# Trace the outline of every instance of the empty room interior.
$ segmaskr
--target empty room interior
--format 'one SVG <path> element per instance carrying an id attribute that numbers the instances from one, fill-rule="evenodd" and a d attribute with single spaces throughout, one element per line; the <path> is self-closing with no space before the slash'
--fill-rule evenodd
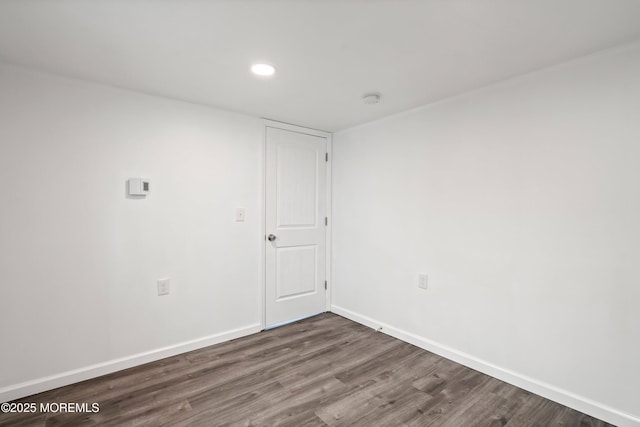
<path id="1" fill-rule="evenodd" d="M 232 426 L 640 426 L 640 197 L 640 0 L 95 0 L 0 0 L 0 419 L 0 426 L 106 425 Z"/>

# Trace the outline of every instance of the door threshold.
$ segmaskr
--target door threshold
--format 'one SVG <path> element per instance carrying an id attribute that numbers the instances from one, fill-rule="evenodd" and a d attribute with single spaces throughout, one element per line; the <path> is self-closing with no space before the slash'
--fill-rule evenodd
<path id="1" fill-rule="evenodd" d="M 293 323 L 316 316 L 322 314 L 322 312 L 318 313 L 289 320 L 274 324 L 273 325 L 265 326 L 264 331 L 265 331 L 277 328 L 286 325 Z"/>

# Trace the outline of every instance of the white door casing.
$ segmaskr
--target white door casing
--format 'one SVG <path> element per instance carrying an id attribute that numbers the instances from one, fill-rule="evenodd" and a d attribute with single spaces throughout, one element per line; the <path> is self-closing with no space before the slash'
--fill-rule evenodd
<path id="1" fill-rule="evenodd" d="M 326 292 L 325 285 L 327 265 L 327 229 L 326 225 L 327 207 L 327 136 L 317 132 L 305 133 L 305 129 L 286 125 L 287 129 L 266 125 L 265 200 L 265 322 L 267 327 L 306 317 L 326 311 Z"/>

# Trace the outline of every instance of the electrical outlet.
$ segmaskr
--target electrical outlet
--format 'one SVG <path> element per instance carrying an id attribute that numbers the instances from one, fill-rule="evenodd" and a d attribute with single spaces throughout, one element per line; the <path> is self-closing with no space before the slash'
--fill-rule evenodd
<path id="1" fill-rule="evenodd" d="M 429 289 L 428 288 L 428 275 L 424 274 L 419 274 L 418 277 L 418 288 L 425 290 Z"/>
<path id="2" fill-rule="evenodd" d="M 170 281 L 167 277 L 166 279 L 159 279 L 157 282 L 157 286 L 158 296 L 168 295 L 170 292 Z"/>
<path id="3" fill-rule="evenodd" d="M 245 209 L 243 208 L 237 208 L 236 211 L 236 222 L 244 222 L 245 220 Z"/>

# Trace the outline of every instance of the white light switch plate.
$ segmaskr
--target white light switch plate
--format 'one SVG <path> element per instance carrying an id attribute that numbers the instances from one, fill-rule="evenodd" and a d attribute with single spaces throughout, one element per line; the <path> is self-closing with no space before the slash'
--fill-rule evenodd
<path id="1" fill-rule="evenodd" d="M 243 208 L 237 208 L 236 211 L 236 222 L 244 222 L 245 220 L 245 209 Z"/>

